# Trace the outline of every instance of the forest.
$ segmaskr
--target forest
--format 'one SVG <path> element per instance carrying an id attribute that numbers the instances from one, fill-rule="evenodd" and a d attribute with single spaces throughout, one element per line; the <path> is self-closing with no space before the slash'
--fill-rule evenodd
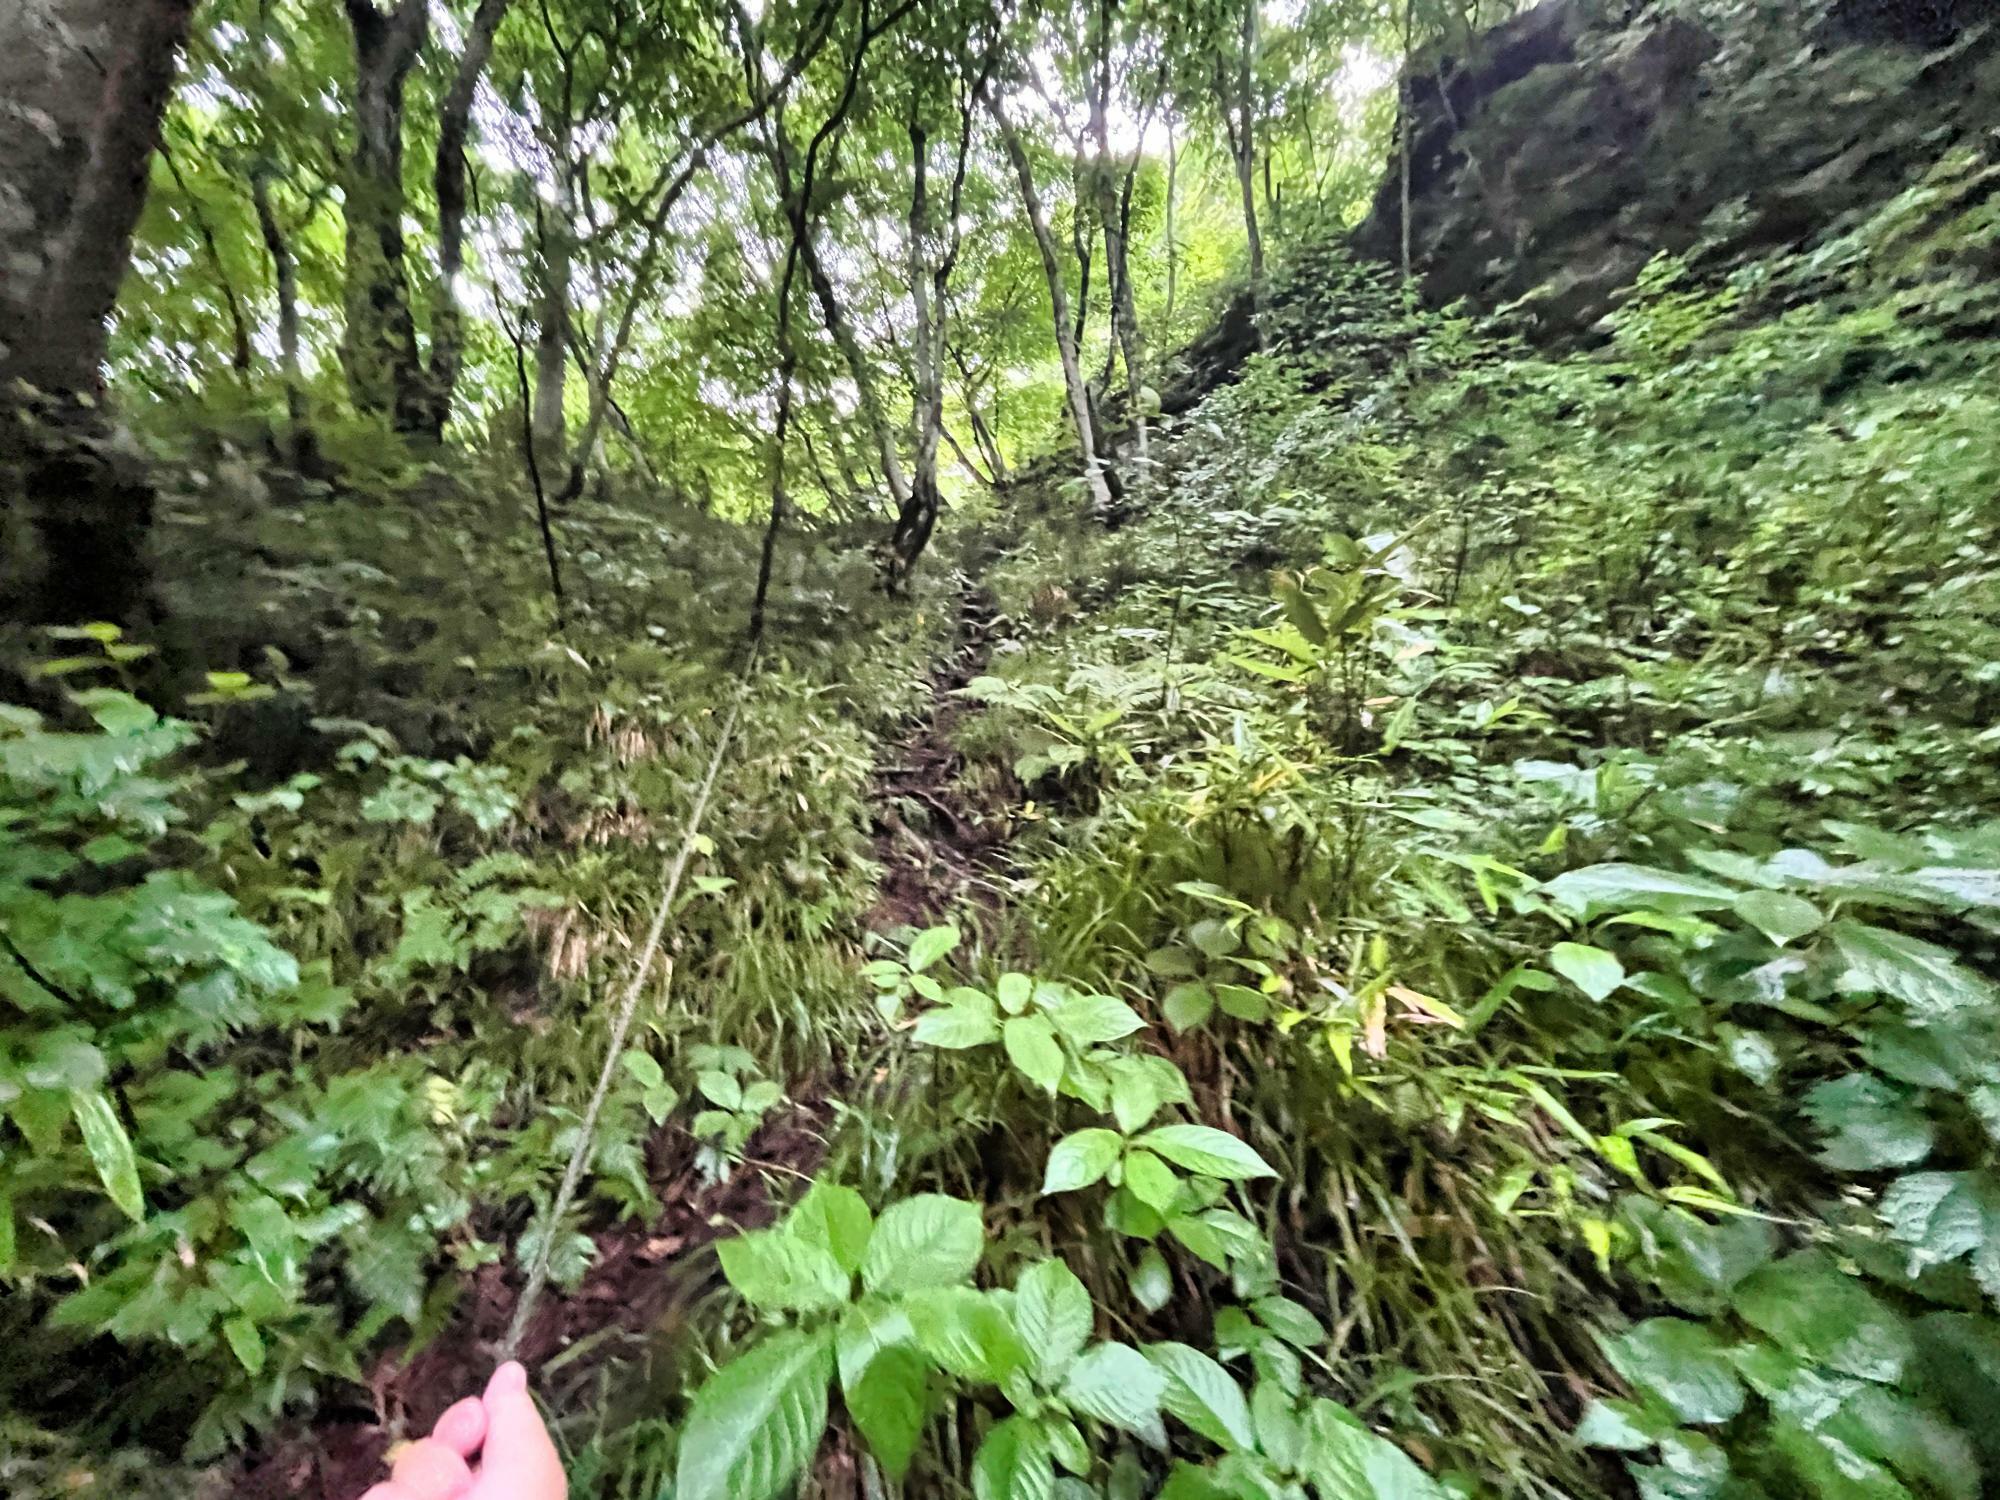
<path id="1" fill-rule="evenodd" d="M 2000 13 L 1961 0 L 0 0 L 0 1495 L 37 1500 L 939 1500 L 1967 1500 L 2000 1492 Z"/>

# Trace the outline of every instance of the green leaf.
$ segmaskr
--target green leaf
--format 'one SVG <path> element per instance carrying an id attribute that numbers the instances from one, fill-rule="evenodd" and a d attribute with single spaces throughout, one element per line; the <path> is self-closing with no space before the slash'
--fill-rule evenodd
<path id="1" fill-rule="evenodd" d="M 1118 1040 L 1143 1028 L 1144 1022 L 1130 1006 L 1114 997 L 1097 994 L 1070 994 L 1063 997 L 1050 1009 L 1049 1016 L 1057 1032 L 1076 1046 L 1083 1047 Z"/>
<path id="2" fill-rule="evenodd" d="M 1021 1015 L 1031 1001 L 1033 990 L 1033 980 L 1027 975 L 1015 972 L 1001 974 L 997 984 L 996 994 L 1001 1009 L 1009 1016 Z"/>
<path id="3" fill-rule="evenodd" d="M 907 967 L 914 972 L 921 972 L 957 948 L 961 940 L 961 933 L 956 926 L 947 924 L 922 931 L 912 940 L 908 952 Z"/>
<path id="4" fill-rule="evenodd" d="M 1247 986 L 1234 984 L 1221 984 L 1214 987 L 1215 1000 L 1225 1014 L 1236 1019 L 1254 1023 L 1264 1021 L 1269 1015 L 1269 1000 L 1263 993 Z"/>
<path id="5" fill-rule="evenodd" d="M 1840 1271 L 1830 1256 L 1820 1251 L 1801 1251 L 1750 1274 L 1735 1289 L 1731 1304 L 1744 1320 L 1795 1354 L 1864 1380 L 1894 1382 L 1912 1355 L 1911 1338 L 1905 1321 L 1868 1291 L 1859 1280 Z"/>
<path id="6" fill-rule="evenodd" d="M 1177 1033 L 1200 1027 L 1209 1019 L 1215 1008 L 1215 996 L 1207 985 L 1197 982 L 1189 982 L 1173 986 L 1162 1002 L 1162 1015 L 1170 1028 Z"/>
<path id="7" fill-rule="evenodd" d="M 1587 921 L 1603 913 L 1638 909 L 1672 913 L 1692 913 L 1729 907 L 1737 894 L 1728 887 L 1709 880 L 1631 864 L 1606 863 L 1569 872 L 1545 883 L 1541 889 L 1561 906 Z"/>
<path id="8" fill-rule="evenodd" d="M 851 1275 L 858 1271 L 873 1229 L 873 1216 L 861 1194 L 850 1188 L 823 1181 L 815 1182 L 789 1212 L 783 1227 L 799 1240 L 828 1250 L 842 1271 Z"/>
<path id="9" fill-rule="evenodd" d="M 720 1242 L 716 1250 L 729 1283 L 753 1306 L 762 1310 L 800 1312 L 822 1310 L 841 1305 L 848 1299 L 849 1277 L 828 1248 L 806 1242 L 783 1230 L 752 1231 Z"/>
<path id="10" fill-rule="evenodd" d="M 860 1268 L 863 1284 L 868 1290 L 901 1292 L 924 1287 L 946 1286 L 965 1280 L 977 1264 L 984 1245 L 984 1229 L 979 1205 L 936 1194 L 917 1195 L 887 1207 L 878 1219 Z"/>
<path id="11" fill-rule="evenodd" d="M 1958 965 L 1947 950 L 1915 938 L 1843 919 L 1832 924 L 1827 931 L 1846 966 L 1837 986 L 1845 993 L 1887 994 L 1909 1006 L 1911 1020 L 1921 1025 L 1950 1020 L 1971 1010 L 1993 1005 L 1997 994 L 1991 982 Z"/>
<path id="12" fill-rule="evenodd" d="M 973 991 L 960 991 L 964 998 L 946 1006 L 929 1011 L 919 1018 L 913 1030 L 913 1037 L 918 1042 L 948 1050 L 963 1050 L 988 1044 L 999 1038 L 1001 1034 L 993 999 Z"/>
<path id="13" fill-rule="evenodd" d="M 716 1069 L 700 1072 L 697 1077 L 697 1085 L 703 1096 L 721 1109 L 734 1111 L 742 1107 L 743 1101 L 743 1088 L 741 1082 L 731 1073 Z"/>
<path id="14" fill-rule="evenodd" d="M 1124 1165 L 1124 1187 L 1149 1206 L 1164 1213 L 1173 1205 L 1180 1192 L 1180 1181 L 1171 1168 L 1149 1151 L 1134 1148 L 1126 1154 Z"/>
<path id="15" fill-rule="evenodd" d="M 1052 1023 L 1041 1014 L 1012 1017 L 1005 1022 L 1002 1033 L 1005 1050 L 1012 1064 L 1034 1084 L 1053 1096 L 1062 1077 L 1065 1060 L 1060 1044 L 1056 1041 Z"/>
<path id="16" fill-rule="evenodd" d="M 1190 1096 L 1185 1079 L 1177 1066 L 1166 1058 L 1146 1054 L 1137 1056 L 1112 1058 L 1105 1066 L 1111 1075 L 1111 1105 L 1120 1129 L 1128 1135 L 1143 1129 L 1160 1107 L 1166 1104 L 1186 1102 Z"/>
<path id="17" fill-rule="evenodd" d="M 962 1378 L 998 1385 L 1029 1366 L 1030 1354 L 1005 1310 L 992 1294 L 965 1287 L 945 1287 L 920 1290 L 902 1299 L 918 1344 L 939 1367 Z"/>
<path id="18" fill-rule="evenodd" d="M 1109 1341 L 1092 1347 L 1074 1362 L 1059 1392 L 1072 1410 L 1121 1430 L 1151 1441 L 1155 1447 L 1165 1447 L 1159 1414 L 1167 1377 L 1134 1347 Z"/>
<path id="19" fill-rule="evenodd" d="M 72 693 L 72 700 L 87 710 L 94 721 L 108 734 L 119 735 L 135 734 L 152 727 L 160 718 L 151 707 L 126 693 L 104 687 Z"/>
<path id="20" fill-rule="evenodd" d="M 1585 1410 L 1574 1435 L 1579 1445 L 1628 1452 L 1641 1451 L 1652 1447 L 1675 1426 L 1673 1420 L 1665 1414 L 1649 1410 L 1635 1403 L 1617 1399 L 1592 1400 Z"/>
<path id="21" fill-rule="evenodd" d="M 869 1364 L 881 1350 L 897 1346 L 914 1347 L 915 1335 L 904 1307 L 898 1302 L 871 1298 L 851 1305 L 839 1320 L 836 1332 L 836 1354 L 839 1376 L 844 1390 L 857 1384 Z"/>
<path id="22" fill-rule="evenodd" d="M 1115 1130 L 1090 1128 L 1077 1131 L 1057 1142 L 1050 1153 L 1041 1190 L 1042 1196 L 1081 1189 L 1099 1181 L 1118 1158 L 1124 1142 Z"/>
<path id="23" fill-rule="evenodd" d="M 868 1363 L 857 1381 L 844 1387 L 845 1405 L 868 1449 L 894 1480 L 900 1481 L 908 1470 L 928 1412 L 928 1367 L 914 1349 L 891 1346 L 878 1352 Z"/>
<path id="24" fill-rule="evenodd" d="M 1765 890 L 1751 890 L 1739 894 L 1732 904 L 1737 916 L 1781 946 L 1818 929 L 1826 919 L 1811 902 L 1790 893 Z"/>
<path id="25" fill-rule="evenodd" d="M 1088 1341 L 1094 1317 L 1089 1291 L 1062 1260 L 1050 1258 L 1031 1265 L 1017 1277 L 1012 1314 L 1014 1327 L 1031 1353 L 1033 1373 L 1045 1385 L 1060 1377 Z"/>
<path id="26" fill-rule="evenodd" d="M 1819 1084 L 1807 1093 L 1804 1110 L 1827 1139 L 1818 1160 L 1837 1171 L 1862 1172 L 1915 1164 L 1931 1152 L 1934 1132 L 1923 1107 L 1903 1090 L 1872 1075 L 1855 1073 Z"/>
<path id="27" fill-rule="evenodd" d="M 1149 1345 L 1145 1355 L 1167 1378 L 1160 1400 L 1165 1410 L 1193 1431 L 1229 1451 L 1249 1451 L 1255 1446 L 1249 1407 L 1238 1384 L 1219 1363 L 1206 1354 L 1184 1344 L 1168 1342 Z"/>
<path id="28" fill-rule="evenodd" d="M 1626 971 L 1617 956 L 1598 947 L 1570 942 L 1556 944 L 1549 952 L 1550 966 L 1594 1000 L 1602 1001 L 1626 982 Z"/>
<path id="29" fill-rule="evenodd" d="M 99 1089 L 75 1089 L 69 1095 L 72 1112 L 93 1165 L 112 1202 L 134 1222 L 144 1221 L 145 1207 L 133 1146 L 107 1095 Z"/>
<path id="30" fill-rule="evenodd" d="M 222 1326 L 224 1336 L 230 1348 L 246 1372 L 253 1376 L 260 1373 L 266 1361 L 266 1351 L 263 1339 L 254 1321 L 245 1316 L 240 1315 L 227 1319 Z"/>
<path id="31" fill-rule="evenodd" d="M 1312 1350 L 1327 1339 L 1326 1329 L 1311 1312 L 1300 1304 L 1287 1298 L 1274 1296 L 1258 1299 L 1251 1304 L 1251 1310 L 1257 1321 L 1286 1342 L 1302 1350 Z"/>
<path id="32" fill-rule="evenodd" d="M 1138 1142 L 1176 1165 L 1208 1176 L 1234 1180 L 1273 1177 L 1278 1174 L 1251 1147 L 1238 1138 L 1211 1127 L 1193 1124 L 1180 1124 L 1160 1127 L 1139 1138 Z"/>
<path id="33" fill-rule="evenodd" d="M 1742 1409 L 1745 1395 L 1734 1368 L 1716 1335 L 1706 1324 L 1670 1317 L 1645 1320 L 1623 1334 L 1603 1340 L 1606 1356 L 1625 1381 L 1656 1396 L 1684 1422 L 1697 1425 L 1726 1422 Z"/>
<path id="34" fill-rule="evenodd" d="M 1173 1283 L 1171 1273 L 1165 1259 L 1156 1246 L 1148 1246 L 1128 1275 L 1128 1288 L 1139 1305 L 1150 1313 L 1158 1312 L 1172 1299 Z"/>
<path id="35" fill-rule="evenodd" d="M 696 1394 L 680 1439 L 675 1500 L 773 1500 L 803 1471 L 819 1444 L 827 1423 L 827 1389 L 833 1363 L 827 1333 L 788 1329 L 779 1331 L 713 1373 Z"/>
<path id="36" fill-rule="evenodd" d="M 990 1430 L 974 1457 L 972 1467 L 973 1500 L 1054 1500 L 1055 1478 L 1049 1442 L 1039 1424 L 1018 1414 L 1003 1421 Z"/>
<path id="37" fill-rule="evenodd" d="M 2000 1302 L 2000 1276 L 1995 1276 L 1993 1255 L 2000 1254 L 2000 1186 L 1988 1174 L 1969 1172 L 1927 1172 L 1901 1176 L 1883 1196 L 1879 1210 L 1892 1238 L 1908 1249 L 1910 1274 L 1916 1275 L 1933 1265 L 1947 1264 L 1973 1252 L 1982 1252 L 1974 1263 L 1974 1271 L 1988 1295 Z"/>

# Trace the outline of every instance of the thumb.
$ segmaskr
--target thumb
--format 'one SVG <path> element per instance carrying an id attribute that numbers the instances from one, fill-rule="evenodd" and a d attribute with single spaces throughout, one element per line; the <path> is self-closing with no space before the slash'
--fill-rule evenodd
<path id="1" fill-rule="evenodd" d="M 480 1477 L 467 1500 L 565 1500 L 567 1489 L 561 1463 L 538 1409 L 528 1392 L 526 1370 L 517 1362 L 509 1361 L 494 1372 L 483 1398 L 488 1424 L 481 1456 Z"/>

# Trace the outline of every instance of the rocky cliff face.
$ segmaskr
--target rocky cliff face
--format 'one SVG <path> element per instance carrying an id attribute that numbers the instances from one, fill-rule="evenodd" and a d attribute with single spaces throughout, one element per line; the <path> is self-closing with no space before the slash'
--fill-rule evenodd
<path id="1" fill-rule="evenodd" d="M 2000 117 L 2000 4 L 1981 0 L 1549 0 L 1480 38 L 1461 56 L 1421 61 L 1411 89 L 1410 249 L 1427 298 L 1437 304 L 1465 298 L 1486 309 L 1515 303 L 1544 337 L 1573 337 L 1590 329 L 1657 252 L 1690 252 L 1715 263 L 1812 238 L 1916 181 L 1940 155 L 1970 141 L 1992 150 Z M 1362 253 L 1394 264 L 1402 257 L 1402 171 L 1393 154 L 1372 212 L 1354 237 Z"/>

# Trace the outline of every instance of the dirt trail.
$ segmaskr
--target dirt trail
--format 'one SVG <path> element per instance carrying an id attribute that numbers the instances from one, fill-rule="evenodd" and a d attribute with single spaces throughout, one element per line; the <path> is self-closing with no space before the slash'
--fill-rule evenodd
<path id="1" fill-rule="evenodd" d="M 660 1128 L 648 1145 L 648 1176 L 662 1209 L 650 1224 L 613 1224 L 596 1230 L 593 1265 L 574 1292 L 546 1291 L 518 1351 L 551 1411 L 590 1411 L 604 1370 L 615 1365 L 623 1388 L 643 1392 L 689 1306 L 716 1287 L 719 1271 L 704 1249 L 722 1235 L 768 1223 L 775 1214 L 774 1185 L 811 1176 L 823 1158 L 829 1112 L 811 1088 L 802 1088 L 748 1144 L 745 1162 L 720 1183 L 704 1184 L 695 1169 L 695 1142 L 677 1122 Z M 935 668 L 931 706 L 885 754 L 873 787 L 876 856 L 883 869 L 880 894 L 865 923 L 876 933 L 933 922 L 964 898 L 989 906 L 998 894 L 983 880 L 1009 835 L 1007 787 L 982 800 L 964 781 L 965 763 L 951 739 L 966 710 L 957 692 L 985 667 L 999 614 L 989 594 L 969 586 L 962 596 L 956 648 Z M 367 1395 L 331 1387 L 317 1421 L 216 1472 L 214 1494 L 238 1500 L 353 1500 L 383 1475 L 383 1456 L 394 1442 L 427 1431 L 451 1400 L 482 1385 L 513 1313 L 523 1280 L 511 1260 L 471 1273 L 446 1328 L 414 1354 L 401 1348 L 380 1355 L 369 1373 Z"/>
<path id="2" fill-rule="evenodd" d="M 997 786 L 984 799 L 964 780 L 965 763 L 952 738 L 968 707 L 957 692 L 985 669 L 1000 616 L 986 590 L 968 586 L 961 597 L 957 648 L 933 671 L 931 707 L 886 754 L 874 786 L 876 858 L 883 868 L 880 893 L 867 925 L 879 932 L 934 922 L 963 897 L 989 905 L 996 894 L 983 878 L 1009 836 L 1011 819 L 1006 789 Z"/>

